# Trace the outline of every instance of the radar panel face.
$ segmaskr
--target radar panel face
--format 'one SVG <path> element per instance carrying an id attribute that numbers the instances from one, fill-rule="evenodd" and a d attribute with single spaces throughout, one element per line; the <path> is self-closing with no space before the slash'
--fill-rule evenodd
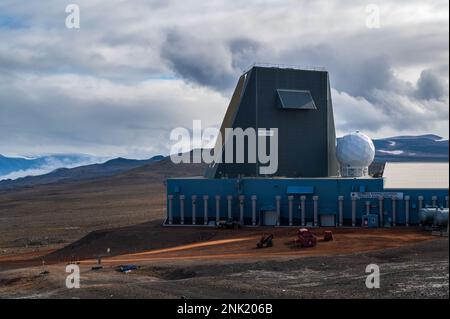
<path id="1" fill-rule="evenodd" d="M 277 89 L 278 96 L 280 101 L 281 108 L 286 109 L 297 109 L 316 110 L 317 108 L 311 95 L 310 91 L 306 90 L 293 90 Z"/>

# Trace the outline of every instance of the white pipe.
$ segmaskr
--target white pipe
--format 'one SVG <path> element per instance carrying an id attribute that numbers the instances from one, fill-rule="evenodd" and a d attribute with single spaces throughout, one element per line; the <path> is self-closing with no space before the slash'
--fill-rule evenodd
<path id="1" fill-rule="evenodd" d="M 244 203 L 245 197 L 246 196 L 242 195 L 240 196 L 239 197 L 240 213 L 240 221 L 241 225 L 244 225 Z"/>
<path id="2" fill-rule="evenodd" d="M 397 200 L 396 196 L 393 196 L 392 199 L 392 221 L 394 228 L 396 225 L 396 200 Z"/>
<path id="3" fill-rule="evenodd" d="M 356 225 L 356 205 L 357 199 L 354 195 L 351 200 L 352 202 L 352 227 L 355 227 Z"/>
<path id="4" fill-rule="evenodd" d="M 410 222 L 410 196 L 406 195 L 405 196 L 404 198 L 405 202 L 405 213 L 406 227 L 408 227 Z"/>
<path id="5" fill-rule="evenodd" d="M 371 207 L 371 203 L 370 201 L 366 201 L 365 203 L 366 207 L 366 215 L 369 215 L 370 213 Z"/>
<path id="6" fill-rule="evenodd" d="M 418 206 L 419 210 L 423 208 L 424 206 L 424 196 L 418 196 L 418 200 L 419 202 Z"/>
<path id="7" fill-rule="evenodd" d="M 343 227 L 343 210 L 344 196 L 338 196 L 339 210 L 339 227 Z"/>
<path id="8" fill-rule="evenodd" d="M 196 203 L 197 197 L 196 195 L 192 195 L 191 200 L 192 198 L 192 224 L 195 225 L 196 223 Z"/>
<path id="9" fill-rule="evenodd" d="M 228 207 L 228 220 L 232 220 L 232 199 L 233 199 L 232 195 L 228 195 L 227 197 Z"/>
<path id="10" fill-rule="evenodd" d="M 168 212 L 169 224 L 171 225 L 173 222 L 173 197 L 175 196 L 171 195 L 168 195 L 168 199 L 169 203 Z"/>
<path id="11" fill-rule="evenodd" d="M 274 198 L 276 199 L 276 203 L 277 219 L 277 226 L 281 225 L 280 224 L 280 220 L 281 208 L 280 206 L 281 196 L 278 195 Z"/>
<path id="12" fill-rule="evenodd" d="M 313 196 L 313 203 L 314 211 L 313 209 L 314 217 L 314 227 L 317 227 L 318 225 L 318 204 L 319 196 L 315 195 L 317 196 Z"/>
<path id="13" fill-rule="evenodd" d="M 293 202 L 294 196 L 290 195 L 289 197 L 288 195 L 288 203 L 289 219 L 289 226 L 292 226 L 293 224 Z"/>
<path id="14" fill-rule="evenodd" d="M 208 201 L 209 197 L 208 195 L 204 195 L 203 197 L 204 203 L 204 225 L 207 225 L 208 223 Z"/>
<path id="15" fill-rule="evenodd" d="M 252 225 L 255 226 L 256 226 L 256 203 L 257 197 L 256 195 L 252 195 L 251 197 L 252 203 Z"/>
<path id="16" fill-rule="evenodd" d="M 185 195 L 181 195 L 179 196 L 180 202 L 180 215 L 181 223 L 183 226 L 184 222 L 184 205 Z"/>
<path id="17" fill-rule="evenodd" d="M 379 223 L 380 227 L 384 227 L 384 200 L 383 196 L 379 196 L 378 201 L 379 199 Z"/>
<path id="18" fill-rule="evenodd" d="M 433 207 L 437 207 L 437 196 L 432 196 L 432 205 Z"/>
<path id="19" fill-rule="evenodd" d="M 216 195 L 215 197 L 216 205 L 216 223 L 219 223 L 220 219 L 220 201 L 221 197 L 220 195 Z"/>
<path id="20" fill-rule="evenodd" d="M 306 195 L 305 197 L 304 195 L 300 197 L 301 203 L 301 225 L 304 226 L 305 226 L 306 222 L 306 207 L 305 203 L 306 199 Z"/>

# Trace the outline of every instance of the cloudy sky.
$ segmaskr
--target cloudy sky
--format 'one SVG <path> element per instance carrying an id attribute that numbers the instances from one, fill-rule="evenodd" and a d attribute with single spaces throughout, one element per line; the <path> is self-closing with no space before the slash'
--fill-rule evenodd
<path id="1" fill-rule="evenodd" d="M 262 62 L 325 67 L 330 71 L 336 124 L 338 135 L 358 129 L 376 138 L 394 135 L 434 133 L 448 138 L 449 108 L 449 1 L 380 0 L 360 1 L 255 1 L 85 0 L 53 0 L 31 1 L 1 0 L 0 5 L 0 154 L 29 156 L 51 153 L 81 153 L 105 156 L 122 156 L 144 158 L 160 153 L 167 154 L 170 147 L 169 132 L 177 126 L 191 127 L 193 118 L 201 120 L 204 126 L 219 126 L 238 77 L 253 62 Z M 66 29 L 66 5 L 76 3 L 80 9 L 80 29 Z M 379 9 L 379 26 L 375 21 Z"/>

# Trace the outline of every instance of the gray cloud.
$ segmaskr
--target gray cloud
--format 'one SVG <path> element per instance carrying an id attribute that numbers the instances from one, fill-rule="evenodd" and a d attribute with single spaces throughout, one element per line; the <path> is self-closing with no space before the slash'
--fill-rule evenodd
<path id="1" fill-rule="evenodd" d="M 440 77 L 430 70 L 424 70 L 421 74 L 419 79 L 417 83 L 417 90 L 416 94 L 418 98 L 427 100 L 434 99 L 438 100 L 444 98 L 448 95 L 448 85 L 445 80 Z"/>
<path id="2" fill-rule="evenodd" d="M 153 154 L 162 153 L 167 154 L 170 146 L 168 140 L 170 130 L 178 126 L 191 127 L 192 121 L 206 115 L 210 120 L 205 119 L 204 125 L 212 125 L 219 121 L 223 113 L 218 106 L 226 104 L 226 99 L 214 91 L 189 85 L 179 80 L 151 80 L 138 84 L 123 84 L 82 75 L 55 75 L 46 77 L 38 76 L 11 78 L 9 83 L 3 82 L 0 88 L 0 96 L 4 97 L 0 111 L 0 128 L 6 133 L 1 145 L 5 153 L 16 153 L 17 144 L 29 154 L 47 152 L 76 152 L 82 150 L 86 153 L 110 156 L 118 155 L 143 158 Z"/>
<path id="3" fill-rule="evenodd" d="M 211 39 L 203 39 L 187 33 L 183 33 L 177 30 L 171 30 L 167 32 L 166 39 L 161 48 L 161 53 L 163 57 L 175 72 L 175 73 L 184 78 L 188 81 L 192 81 L 196 83 L 221 89 L 225 88 L 229 88 L 235 76 L 232 66 L 232 57 L 229 50 L 222 42 Z"/>
<path id="4" fill-rule="evenodd" d="M 229 40 L 218 38 L 199 37 L 186 31 L 181 31 L 177 29 L 172 29 L 166 32 L 165 40 L 161 48 L 161 55 L 175 73 L 185 79 L 201 85 L 212 87 L 219 90 L 227 92 L 232 89 L 242 71 L 249 66 L 257 54 L 260 44 L 254 40 L 241 37 L 233 38 Z"/>
<path id="5" fill-rule="evenodd" d="M 448 136 L 448 31 L 448 1 L 378 1 L 381 11 L 381 29 L 368 29 L 365 25 L 365 0 L 355 5 L 345 1 L 289 1 L 269 2 L 256 0 L 237 3 L 227 1 L 189 2 L 164 1 L 78 0 L 81 10 L 81 30 L 69 30 L 64 27 L 65 3 L 55 0 L 26 2 L 5 0 L 0 3 L 0 134 L 0 153 L 31 154 L 66 151 L 107 155 L 148 157 L 168 150 L 170 129 L 181 125 L 190 127 L 192 119 L 201 119 L 207 125 L 219 125 L 236 81 L 243 70 L 254 62 L 268 62 L 284 64 L 324 66 L 330 71 L 337 126 L 340 134 L 357 128 L 375 136 L 409 133 L 413 134 L 432 133 Z"/>

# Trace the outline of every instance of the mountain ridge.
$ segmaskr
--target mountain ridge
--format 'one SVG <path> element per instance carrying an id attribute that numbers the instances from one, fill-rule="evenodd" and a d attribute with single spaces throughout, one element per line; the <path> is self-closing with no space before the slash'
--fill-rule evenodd
<path id="1" fill-rule="evenodd" d="M 55 169 L 48 173 L 36 176 L 27 176 L 12 180 L 13 179 L 0 180 L 0 190 L 22 187 L 32 187 L 37 185 L 87 180 L 110 177 L 119 174 L 136 169 L 150 169 L 159 170 L 162 166 L 148 165 L 157 162 L 165 163 L 171 159 L 167 156 L 158 155 L 146 160 L 129 159 L 121 157 L 115 158 L 99 163 L 78 166 L 72 168 L 60 167 Z M 378 165 L 387 162 L 410 162 L 414 161 L 433 162 L 448 162 L 449 156 L 449 141 L 439 136 L 430 134 L 415 136 L 398 136 L 373 140 L 376 150 L 374 164 Z M 7 157 L 0 155 L 0 164 Z M 195 172 L 198 173 L 200 166 L 206 164 L 202 164 L 196 168 Z M 184 165 L 184 169 L 191 166 Z"/>
<path id="2" fill-rule="evenodd" d="M 140 167 L 150 163 L 156 162 L 165 158 L 161 155 L 157 155 L 149 159 L 143 160 L 130 159 L 120 158 L 112 159 L 102 163 L 98 163 L 80 166 L 72 168 L 58 168 L 48 173 L 42 175 L 22 177 L 14 180 L 10 179 L 0 180 L 0 190 L 21 187 L 31 187 L 37 185 L 58 183 L 61 182 L 69 182 L 94 179 L 108 177 Z"/>
<path id="3" fill-rule="evenodd" d="M 58 168 L 63 167 L 71 167 L 89 164 L 100 160 L 100 159 L 90 155 L 82 154 L 69 154 L 56 154 L 39 156 L 39 157 L 30 158 L 15 156 L 7 156 L 0 154 L 0 177 L 3 176 L 8 175 L 14 172 L 22 171 L 24 172 L 32 170 L 39 170 L 43 171 L 48 170 L 52 170 L 52 167 Z"/>

